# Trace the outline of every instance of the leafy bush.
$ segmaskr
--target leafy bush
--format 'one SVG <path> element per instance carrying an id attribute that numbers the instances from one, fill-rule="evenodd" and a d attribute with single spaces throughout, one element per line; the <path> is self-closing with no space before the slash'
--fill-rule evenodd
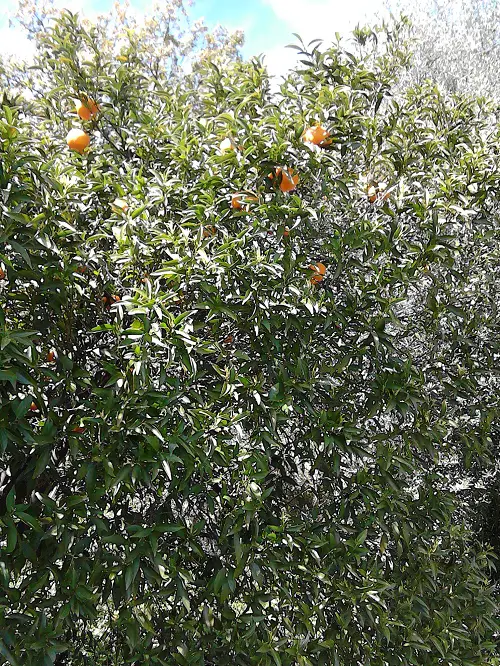
<path id="1" fill-rule="evenodd" d="M 67 12 L 41 38 L 33 100 L 4 96 L 2 111 L 2 280 L 0 445 L 4 467 L 1 483 L 0 650 L 5 663 L 28 665 L 203 664 L 310 665 L 333 664 L 492 664 L 496 606 L 488 578 L 491 558 L 455 519 L 455 496 L 448 491 L 440 457 L 488 455 L 488 436 L 498 408 L 494 392 L 477 393 L 484 382 L 493 382 L 498 330 L 495 275 L 498 271 L 498 137 L 489 124 L 488 106 L 462 99 L 445 99 L 431 86 L 416 87 L 395 101 L 389 90 L 407 56 L 394 33 L 374 52 L 367 33 L 358 32 L 357 56 L 336 45 L 322 52 L 299 45 L 303 62 L 274 93 L 261 60 L 217 66 L 207 61 L 185 78 L 155 77 L 135 54 L 133 38 L 119 57 L 101 55 L 91 31 Z M 90 134 L 90 147 L 83 155 L 67 150 L 64 139 L 72 126 Z M 86 122 L 71 113 L 74 98 L 95 99 L 101 111 Z M 302 131 L 318 122 L 331 134 L 323 147 L 303 144 Z M 300 178 L 296 189 L 284 194 L 280 185 L 291 169 Z M 320 262 L 327 268 L 322 281 L 312 267 Z M 231 205 L 234 193 L 243 193 L 239 210 Z"/>

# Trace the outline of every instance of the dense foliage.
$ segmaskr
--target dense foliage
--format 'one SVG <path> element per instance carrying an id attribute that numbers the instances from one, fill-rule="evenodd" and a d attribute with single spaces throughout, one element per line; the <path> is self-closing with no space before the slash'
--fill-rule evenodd
<path id="1" fill-rule="evenodd" d="M 0 662 L 15 665 L 222 664 L 300 666 L 364 664 L 474 665 L 495 663 L 496 601 L 489 581 L 491 558 L 462 525 L 444 463 L 459 457 L 470 467 L 488 456 L 498 413 L 495 366 L 498 358 L 498 130 L 491 125 L 488 105 L 442 95 L 429 84 L 392 99 L 391 86 L 407 58 L 394 31 L 375 52 L 368 32 L 358 31 L 358 56 L 337 46 L 321 51 L 299 45 L 301 64 L 274 93 L 261 61 L 220 65 L 202 61 L 192 77 L 157 77 L 135 50 L 133 36 L 120 53 L 101 54 L 93 33 L 68 12 L 40 36 L 33 100 L 4 93 L 1 115 L 0 448 L 4 468 L 0 480 Z M 81 154 L 67 149 L 64 139 L 72 126 L 90 134 L 90 147 Z M 100 113 L 82 122 L 73 111 L 75 98 L 96 100 Z M 302 142 L 303 131 L 319 122 L 330 134 L 320 147 Z M 296 189 L 283 187 L 293 176 L 300 176 Z M 320 262 L 327 268 L 323 278 L 312 267 Z"/>
<path id="2" fill-rule="evenodd" d="M 397 82 L 400 88 L 431 80 L 444 91 L 486 96 L 496 101 L 490 109 L 490 124 L 485 124 L 485 131 L 489 131 L 498 121 L 498 102 L 500 91 L 498 86 L 499 4 L 494 0 L 416 0 L 410 6 L 398 0 L 387 0 L 386 5 L 394 12 L 403 11 L 409 14 L 410 20 L 405 20 L 405 29 L 412 46 L 411 64 Z M 500 499 L 500 467 L 499 463 L 500 443 L 498 428 L 493 419 L 490 428 L 489 415 L 484 423 L 490 438 L 485 449 L 483 435 L 479 438 L 472 450 L 480 455 L 471 455 L 470 442 L 454 456 L 445 459 L 445 472 L 448 485 L 459 491 L 461 515 L 473 528 L 477 539 L 492 544 L 496 555 L 500 557 L 500 516 L 498 510 Z M 478 285 L 482 285 L 480 299 L 474 298 L 467 311 L 473 321 L 465 340 L 481 335 L 482 326 L 478 327 L 477 306 L 481 311 L 487 303 L 486 313 L 489 331 L 487 344 L 478 343 L 479 337 L 473 345 L 475 351 L 481 348 L 482 359 L 476 357 L 475 364 L 482 378 L 480 384 L 475 382 L 476 389 L 469 415 L 474 421 L 482 410 L 472 417 L 477 404 L 486 405 L 496 401 L 498 386 L 489 373 L 480 368 L 490 368 L 498 347 L 491 338 L 495 320 L 489 320 L 490 307 L 495 309 L 497 271 L 494 255 L 488 250 L 484 262 L 480 257 L 484 250 L 483 243 L 477 244 L 473 236 L 467 247 L 476 255 L 473 262 L 469 257 L 465 262 L 471 269 L 466 278 L 466 283 L 473 282 L 462 291 L 461 300 L 468 300 L 468 294 L 477 293 Z M 483 300 L 487 284 L 489 291 L 486 304 Z M 460 421 L 470 433 L 470 422 Z M 498 568 L 492 573 L 498 581 Z M 461 280 L 458 289 L 462 289 L 465 283 Z M 469 249 L 463 248 L 465 257 Z"/>
<path id="3" fill-rule="evenodd" d="M 184 0 L 166 0 L 152 4 L 148 12 L 137 12 L 127 0 L 117 0 L 110 11 L 96 16 L 92 21 L 80 16 L 85 32 L 77 36 L 80 60 L 96 58 L 96 66 L 115 58 L 125 60 L 129 52 L 133 53 L 134 61 L 148 79 L 165 80 L 184 77 L 188 71 L 196 73 L 201 64 L 209 60 L 220 65 L 240 58 L 239 49 L 243 43 L 243 35 L 241 31 L 230 32 L 221 25 L 209 30 L 203 19 L 192 21 L 187 10 L 189 3 Z M 61 13 L 52 0 L 18 0 L 17 12 L 11 19 L 12 25 L 17 28 L 21 35 L 28 38 L 18 52 L 22 57 L 8 57 L 0 51 L 0 74 L 9 87 L 26 94 L 43 95 L 47 85 L 51 85 L 40 69 L 32 70 L 30 49 L 26 47 L 31 43 L 40 54 L 43 50 L 45 40 Z M 65 57 L 57 45 L 56 50 L 60 56 Z"/>
<path id="4" fill-rule="evenodd" d="M 385 6 L 397 15 L 402 12 L 410 18 L 409 32 L 413 43 L 412 65 L 404 78 L 406 82 L 410 81 L 420 83 L 431 78 L 446 90 L 456 93 L 481 94 L 493 98 L 497 101 L 500 97 L 500 89 L 498 79 L 498 59 L 500 43 L 500 6 L 497 0 L 414 0 L 410 3 L 400 0 L 385 0 Z"/>

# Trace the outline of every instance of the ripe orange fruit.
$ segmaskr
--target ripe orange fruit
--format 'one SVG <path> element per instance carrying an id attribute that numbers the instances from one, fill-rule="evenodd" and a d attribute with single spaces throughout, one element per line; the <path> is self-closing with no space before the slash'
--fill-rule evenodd
<path id="1" fill-rule="evenodd" d="M 220 143 L 219 148 L 222 153 L 223 153 L 237 149 L 236 148 L 236 147 L 232 140 L 230 138 L 226 138 Z"/>
<path id="2" fill-rule="evenodd" d="M 367 196 L 368 200 L 370 203 L 374 203 L 377 199 L 377 190 L 375 186 L 374 185 L 370 185 L 367 189 Z"/>
<path id="3" fill-rule="evenodd" d="M 0 269 L 0 280 L 1 280 L 5 279 L 6 275 L 5 271 L 1 268 Z"/>
<path id="4" fill-rule="evenodd" d="M 90 137 L 87 133 L 80 129 L 74 128 L 68 132 L 66 139 L 67 144 L 70 149 L 82 154 L 89 145 L 90 141 Z"/>
<path id="5" fill-rule="evenodd" d="M 328 131 L 324 129 L 319 125 L 315 125 L 317 126 L 310 127 L 303 133 L 302 139 L 305 143 L 309 143 L 320 146 L 325 146 L 331 143 L 330 135 Z"/>
<path id="6" fill-rule="evenodd" d="M 81 426 L 76 426 L 72 428 L 72 432 L 80 434 L 84 432 L 85 431 L 85 427 Z"/>
<path id="7" fill-rule="evenodd" d="M 121 297 L 115 294 L 113 294 L 109 296 L 108 295 L 104 295 L 101 299 L 102 302 L 106 310 L 110 310 L 111 306 L 112 306 L 113 302 L 117 302 L 121 301 Z"/>
<path id="8" fill-rule="evenodd" d="M 50 350 L 47 355 L 47 360 L 49 363 L 53 363 L 54 362 L 56 357 L 55 352 L 54 350 Z"/>
<path id="9" fill-rule="evenodd" d="M 118 209 L 125 213 L 129 209 L 129 205 L 128 204 L 124 199 L 118 198 L 113 201 L 112 206 L 113 207 Z"/>
<path id="10" fill-rule="evenodd" d="M 258 201 L 258 198 L 254 196 L 248 195 L 244 193 L 234 193 L 231 198 L 231 207 L 236 210 L 243 210 L 246 206 L 247 211 L 250 203 Z"/>
<path id="11" fill-rule="evenodd" d="M 87 270 L 87 266 L 85 265 L 81 265 L 77 268 L 77 272 L 81 274 L 84 274 Z"/>
<path id="12" fill-rule="evenodd" d="M 35 402 L 31 402 L 30 407 L 30 411 L 38 411 L 38 407 Z"/>
<path id="13" fill-rule="evenodd" d="M 389 199 L 391 194 L 390 190 L 386 191 L 387 184 L 384 182 L 380 182 L 372 181 L 367 187 L 366 191 L 368 200 L 370 203 L 374 203 L 378 200 L 385 201 Z"/>
<path id="14" fill-rule="evenodd" d="M 286 193 L 294 190 L 299 182 L 299 176 L 294 174 L 293 169 L 277 167 L 275 171 L 277 177 L 281 176 L 280 182 L 279 186 L 282 192 Z M 274 178 L 274 174 L 270 174 L 270 178 Z"/>
<path id="15" fill-rule="evenodd" d="M 82 120 L 87 121 L 96 116 L 99 111 L 99 108 L 93 99 L 88 98 L 85 100 L 75 100 L 76 107 L 76 111 L 78 115 Z"/>
<path id="16" fill-rule="evenodd" d="M 206 238 L 213 236 L 216 234 L 216 227 L 212 225 L 208 225 L 204 227 L 203 232 L 203 237 Z"/>
<path id="17" fill-rule="evenodd" d="M 315 263 L 317 264 L 312 264 L 308 267 L 315 272 L 309 281 L 313 284 L 317 284 L 322 281 L 324 276 L 326 272 L 326 266 L 320 262 Z"/>
<path id="18" fill-rule="evenodd" d="M 231 345 L 234 341 L 234 336 L 231 334 L 230 334 L 223 340 L 223 344 Z"/>
<path id="19" fill-rule="evenodd" d="M 289 237 L 290 233 L 289 227 L 287 226 L 285 226 L 283 233 L 283 237 Z"/>
<path id="20" fill-rule="evenodd" d="M 242 195 L 240 194 L 233 194 L 231 198 L 231 207 L 236 210 L 240 210 L 243 209 L 243 204 L 241 200 Z"/>

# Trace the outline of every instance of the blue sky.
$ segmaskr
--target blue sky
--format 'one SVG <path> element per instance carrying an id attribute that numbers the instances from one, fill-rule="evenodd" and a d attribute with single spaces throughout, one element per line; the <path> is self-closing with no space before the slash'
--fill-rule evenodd
<path id="1" fill-rule="evenodd" d="M 284 47 L 295 40 L 292 33 L 297 32 L 306 40 L 321 38 L 327 41 L 333 39 L 336 31 L 344 33 L 360 22 L 372 18 L 383 7 L 383 0 L 196 0 L 190 10 L 190 16 L 194 19 L 203 17 L 210 27 L 220 24 L 231 30 L 243 29 L 246 41 L 243 51 L 244 57 L 265 54 L 270 71 L 277 73 L 284 70 L 294 59 L 293 51 Z M 18 31 L 8 27 L 8 17 L 15 9 L 18 0 L 0 0 L 0 51 L 23 52 L 27 47 Z M 67 6 L 74 11 L 82 11 L 88 16 L 109 11 L 114 0 L 55 0 L 57 6 Z M 150 0 L 130 0 L 130 5 L 142 13 L 152 5 Z"/>
<path id="2" fill-rule="evenodd" d="M 219 23 L 227 27 L 243 29 L 246 36 L 246 43 L 244 49 L 244 55 L 248 56 L 257 55 L 280 43 L 286 44 L 290 33 L 285 23 L 278 18 L 270 6 L 263 0 L 251 0 L 247 2 L 232 2 L 225 0 L 201 0 L 193 7 L 193 12 L 205 17 L 207 23 L 215 24 Z"/>

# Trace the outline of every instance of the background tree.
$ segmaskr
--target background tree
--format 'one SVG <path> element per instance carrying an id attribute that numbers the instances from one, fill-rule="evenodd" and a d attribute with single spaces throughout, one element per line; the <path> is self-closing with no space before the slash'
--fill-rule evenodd
<path id="1" fill-rule="evenodd" d="M 497 0 L 418 0 L 410 4 L 396 0 L 386 0 L 386 6 L 395 14 L 402 12 L 411 19 L 413 51 L 412 66 L 404 80 L 412 82 L 422 83 L 427 79 L 435 80 L 445 91 L 487 96 L 499 100 L 500 90 L 497 73 L 500 43 L 500 7 Z"/>
<path id="2" fill-rule="evenodd" d="M 82 23 L 86 28 L 89 36 L 79 35 L 80 56 L 84 61 L 86 57 L 107 60 L 115 58 L 124 63 L 131 53 L 134 61 L 150 80 L 164 81 L 172 77 L 183 78 L 198 67 L 200 63 L 208 58 L 213 62 L 221 64 L 240 58 L 239 49 L 242 45 L 244 37 L 241 31 L 230 33 L 221 25 L 210 31 L 201 19 L 193 23 L 189 18 L 185 0 L 172 0 L 155 4 L 149 12 L 139 14 L 125 1 L 115 3 L 111 11 L 101 14 L 93 22 L 82 18 Z M 38 46 L 62 11 L 54 6 L 53 0 L 19 0 L 18 11 L 12 22 L 24 28 L 28 37 Z M 9 85 L 16 88 L 20 93 L 31 95 L 43 94 L 44 84 L 39 69 L 34 77 L 28 65 L 23 66 L 17 57 L 12 63 L 7 61 L 5 75 Z M 63 53 L 67 45 L 62 42 L 59 57 L 65 57 Z"/>
<path id="3" fill-rule="evenodd" d="M 6 96 L 2 109 L 0 440 L 3 468 L 0 486 L 0 654 L 8 665 L 226 664 L 302 666 L 357 663 L 481 665 L 495 663 L 496 600 L 489 582 L 490 554 L 472 540 L 455 512 L 457 502 L 441 463 L 466 447 L 474 461 L 487 446 L 497 416 L 496 403 L 476 390 L 494 377 L 497 338 L 496 281 L 477 282 L 498 266 L 498 143 L 486 103 L 444 97 L 433 85 L 418 86 L 391 100 L 391 88 L 407 58 L 394 30 L 372 48 L 374 33 L 359 30 L 357 56 L 337 45 L 322 51 L 299 44 L 301 63 L 274 94 L 261 61 L 216 64 L 204 59 L 193 77 L 158 76 L 131 35 L 120 55 L 100 51 L 98 33 L 67 11 L 39 35 L 34 98 L 21 104 Z M 68 151 L 64 139 L 72 126 L 88 132 L 90 146 L 81 153 Z M 72 110 L 77 97 L 87 110 L 82 121 Z M 317 145 L 302 141 L 307 128 Z"/>
<path id="4" fill-rule="evenodd" d="M 483 260 L 484 242 L 491 243 L 490 237 L 480 240 L 476 232 L 461 246 L 460 277 L 452 286 L 458 300 L 464 307 L 461 311 L 465 321 L 469 322 L 465 333 L 459 322 L 434 329 L 439 341 L 427 327 L 420 338 L 428 340 L 421 361 L 428 363 L 430 350 L 439 350 L 439 362 L 451 367 L 457 364 L 456 347 L 466 344 L 467 364 L 459 364 L 460 375 L 454 378 L 453 385 L 462 393 L 464 382 L 470 389 L 470 410 L 465 413 L 461 404 L 456 440 L 465 445 L 452 448 L 452 453 L 443 461 L 449 486 L 459 491 L 464 519 L 474 526 L 477 538 L 495 545 L 495 552 L 499 557 L 500 523 L 496 509 L 500 500 L 498 492 L 500 477 L 498 458 L 500 442 L 498 432 L 498 380 L 495 372 L 491 372 L 491 359 L 497 355 L 496 318 L 490 319 L 490 314 L 496 310 L 497 289 L 493 286 L 498 274 L 498 266 L 490 247 Z M 394 11 L 404 11 L 412 22 L 406 37 L 411 41 L 413 53 L 411 63 L 398 84 L 404 87 L 414 82 L 434 81 L 443 91 L 474 95 L 483 95 L 497 102 L 499 97 L 497 70 L 499 39 L 499 4 L 492 0 L 463 0 L 459 2 L 421 0 L 410 7 L 396 2 L 386 3 Z M 485 190 L 496 178 L 494 174 L 485 174 L 485 180 L 481 182 L 473 166 L 468 169 L 468 184 L 463 196 L 464 202 L 485 197 Z M 483 130 L 495 137 L 499 110 L 492 104 L 490 110 L 490 124 Z M 496 214 L 496 206 L 494 200 L 488 204 L 489 215 Z M 474 357 L 473 377 L 471 382 L 469 358 Z M 485 315 L 486 319 L 480 326 L 478 321 Z M 463 403 L 464 394 L 456 399 Z"/>

